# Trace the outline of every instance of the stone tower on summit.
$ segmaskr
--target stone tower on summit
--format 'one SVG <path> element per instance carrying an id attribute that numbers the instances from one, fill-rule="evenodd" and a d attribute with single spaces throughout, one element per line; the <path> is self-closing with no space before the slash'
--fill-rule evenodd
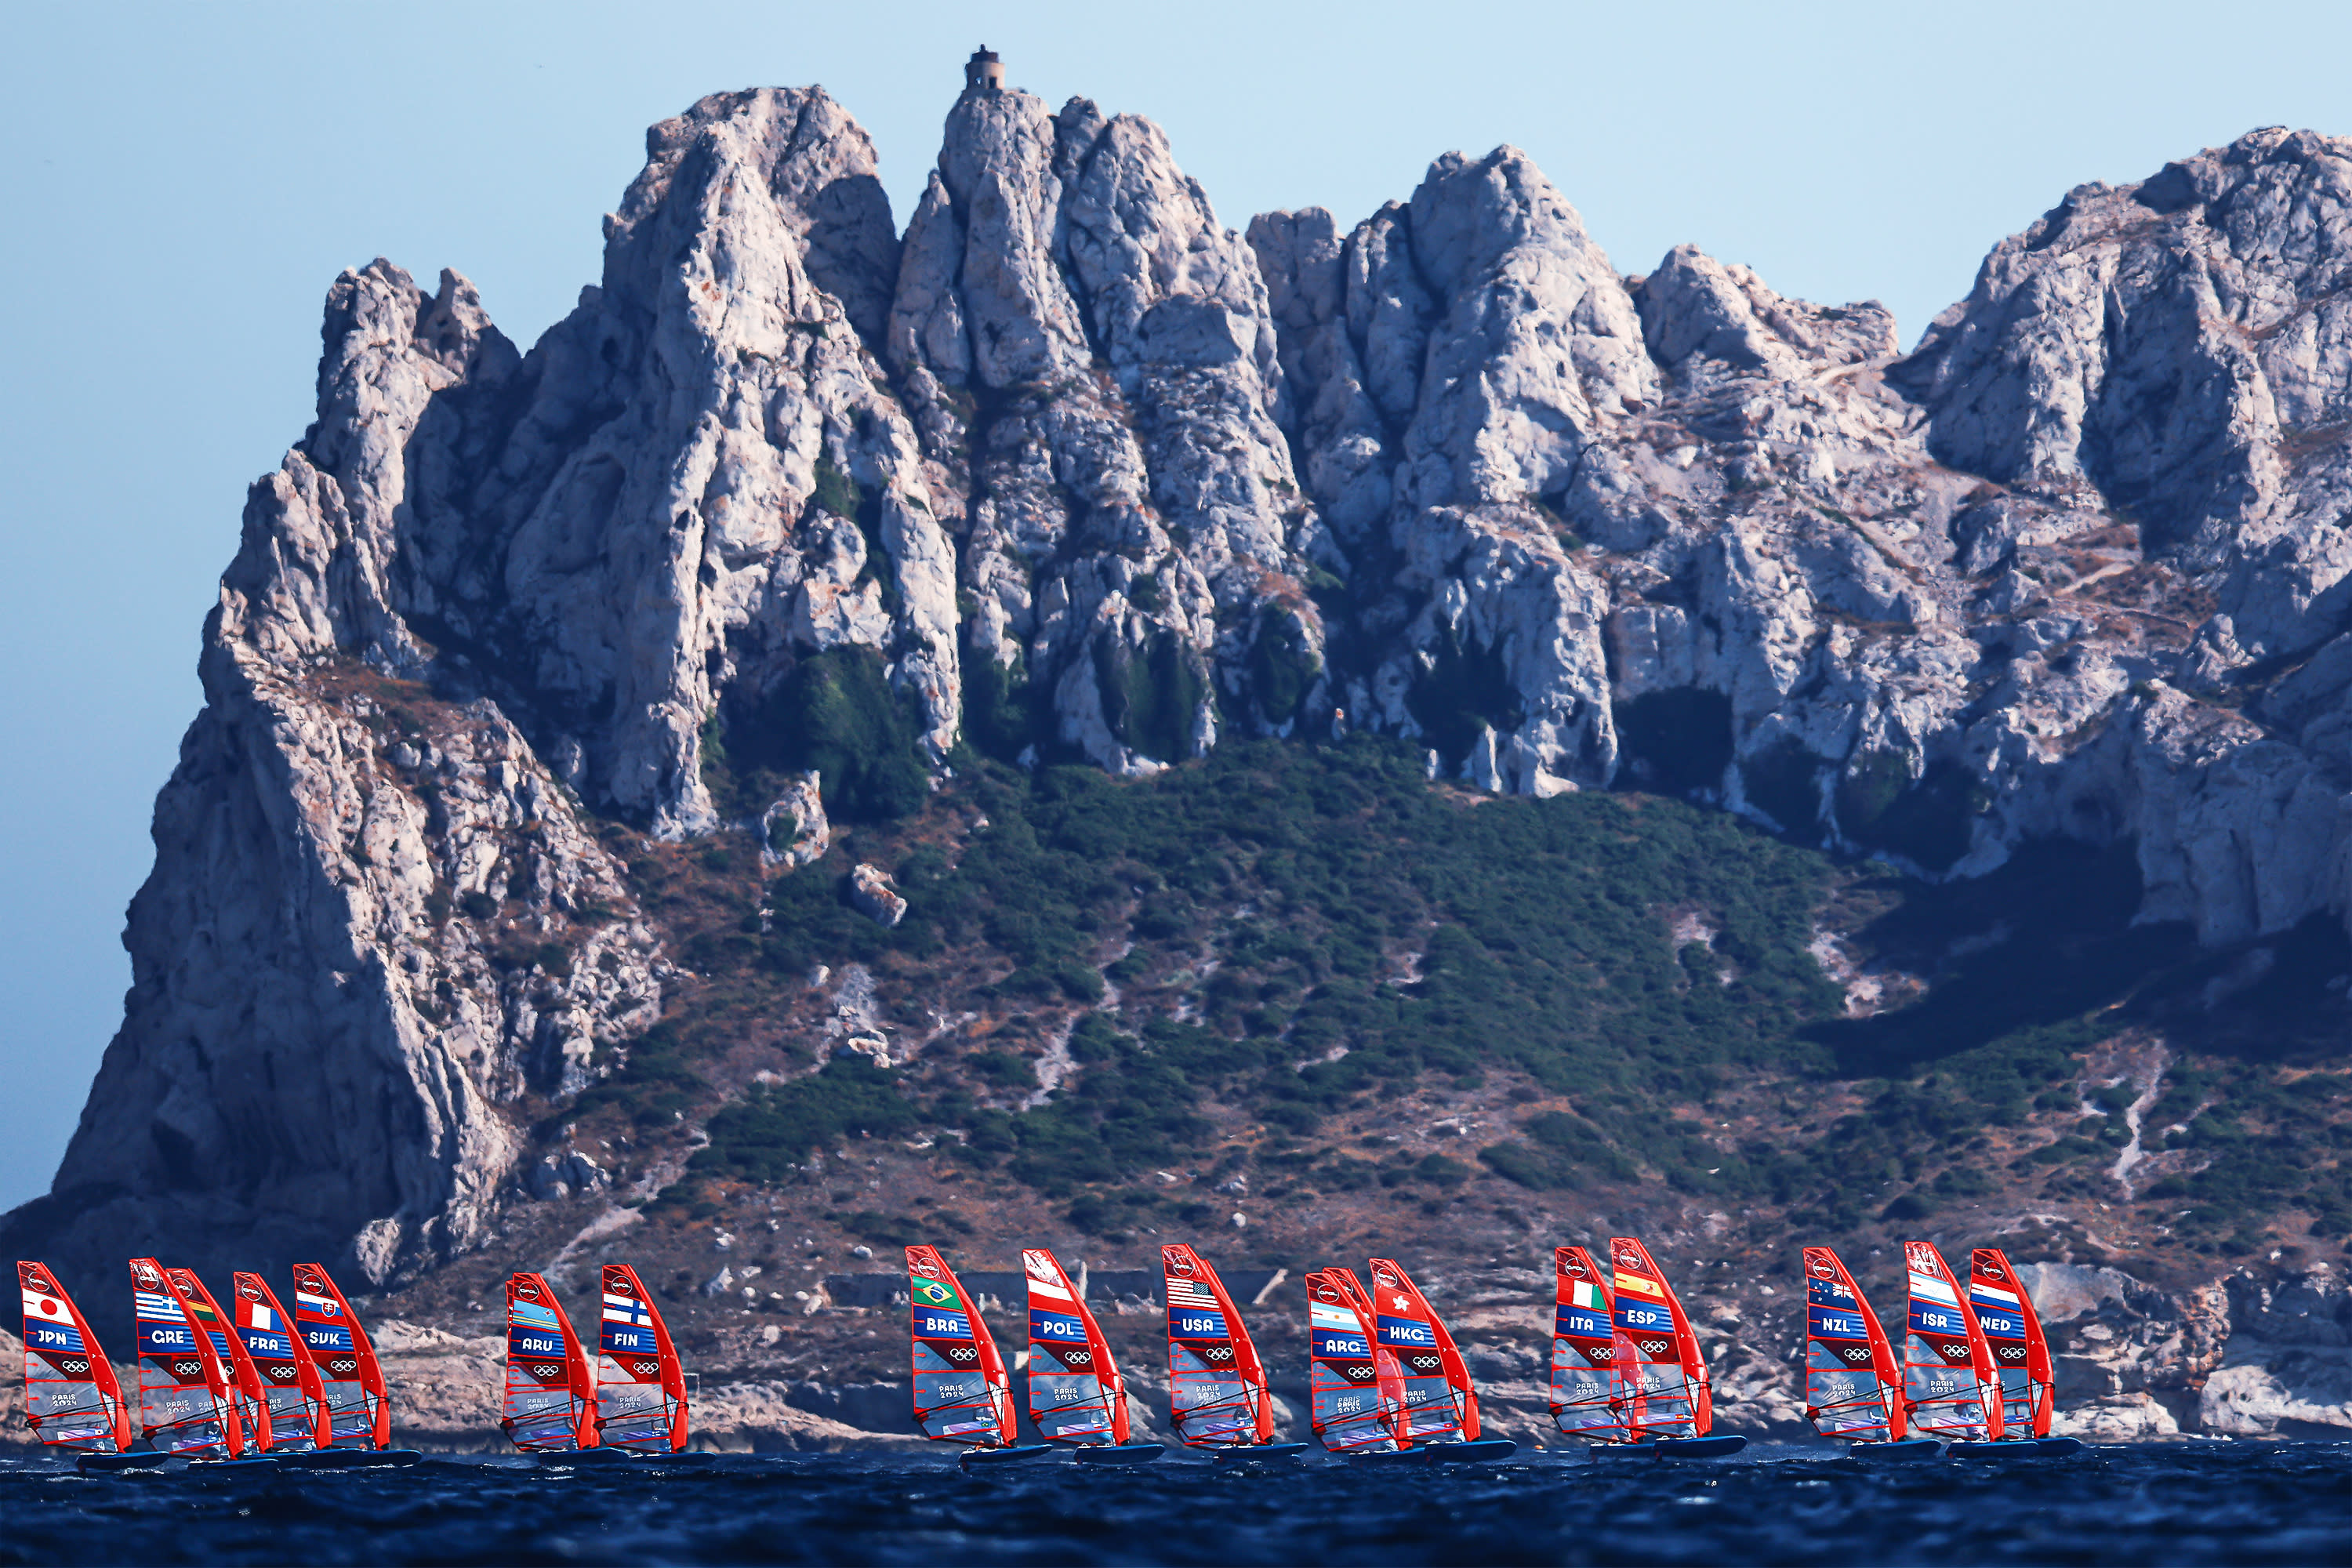
<path id="1" fill-rule="evenodd" d="M 1003 85 L 1003 70 L 999 56 L 982 44 L 970 58 L 966 66 L 966 90 L 1002 91 Z"/>

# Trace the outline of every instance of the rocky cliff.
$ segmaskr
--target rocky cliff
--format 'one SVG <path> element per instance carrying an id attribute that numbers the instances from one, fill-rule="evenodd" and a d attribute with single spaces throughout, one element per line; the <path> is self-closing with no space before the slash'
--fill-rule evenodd
<path id="1" fill-rule="evenodd" d="M 2124 858 L 2137 923 L 2183 925 L 2249 979 L 2348 907 L 2352 620 L 2352 142 L 2263 130 L 2126 186 L 2085 185 L 1987 258 L 1975 287 L 1907 355 L 1885 309 L 1785 300 L 1748 269 L 1679 247 L 1645 274 L 1621 274 L 1561 193 L 1517 149 L 1438 159 L 1416 191 L 1349 228 L 1317 208 L 1225 226 L 1150 121 L 983 88 L 960 97 L 908 229 L 896 233 L 866 133 L 821 88 L 719 94 L 649 131 L 646 165 L 607 219 L 604 279 L 526 354 L 451 271 L 429 293 L 384 260 L 341 275 L 328 295 L 315 424 L 251 496 L 200 658 L 206 703 L 157 803 L 155 869 L 129 917 L 134 988 L 53 1192 L 10 1220 L 19 1248 L 97 1270 L 137 1251 L 276 1264 L 315 1253 L 384 1287 L 513 1242 L 519 1203 L 668 1190 L 691 1144 L 592 1155 L 568 1122 L 592 1087 L 671 1072 L 657 1024 L 736 1017 L 716 975 L 730 923 L 759 940 L 845 828 L 915 820 L 984 766 L 1077 763 L 1139 782 L 1245 738 L 1406 743 L 1439 787 L 1540 799 L 1615 788 L 1695 798 L 1808 847 L 1965 882 L 2054 838 Z M 731 1023 L 746 1053 L 656 1132 L 689 1139 L 717 1106 L 850 1050 L 888 1066 L 906 1050 L 826 955 L 805 992 Z M 1140 925 L 1066 966 L 1014 1110 L 1042 1106 L 1075 1070 L 1072 1001 L 1112 1006 Z M 690 957 L 699 895 L 677 879 L 749 837 L 766 879 Z M 844 866 L 843 900 L 893 926 L 922 893 Z M 1826 936 L 1816 946 L 1858 1015 L 1889 1005 Z M 919 1048 L 974 1017 L 912 970 L 927 998 Z M 1717 933 L 1686 908 L 1667 910 L 1676 974 Z M 963 856 L 989 820 L 961 805 L 926 853 Z M 1818 1136 L 1794 1113 L 1748 1129 L 1767 1142 Z"/>

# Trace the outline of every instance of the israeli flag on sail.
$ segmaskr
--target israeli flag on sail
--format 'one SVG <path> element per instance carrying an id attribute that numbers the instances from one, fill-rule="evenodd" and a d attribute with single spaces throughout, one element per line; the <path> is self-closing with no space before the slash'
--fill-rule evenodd
<path id="1" fill-rule="evenodd" d="M 1911 1294 L 1955 1307 L 1959 1306 L 1958 1298 L 1953 1288 L 1933 1274 L 1914 1270 L 1908 1274 Z"/>

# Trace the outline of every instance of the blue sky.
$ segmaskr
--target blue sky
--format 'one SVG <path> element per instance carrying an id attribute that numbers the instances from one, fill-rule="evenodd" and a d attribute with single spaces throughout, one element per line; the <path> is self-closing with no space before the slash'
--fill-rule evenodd
<path id="1" fill-rule="evenodd" d="M 867 126 L 901 218 L 922 184 L 966 54 L 983 39 L 1004 55 L 1012 84 L 1155 118 L 1231 226 L 1268 207 L 1325 205 L 1349 224 L 1412 189 L 1431 157 L 1513 142 L 1536 156 L 1623 271 L 1644 271 L 1678 242 L 1755 267 L 1780 291 L 1829 302 L 1877 297 L 1896 310 L 1906 341 L 1968 288 L 1980 255 L 2084 180 L 2139 180 L 2169 160 L 2268 123 L 2352 135 L 2352 8 L 2341 5 L 1877 5 L 1293 4 L 747 4 L 66 5 L 0 0 L 8 42 L 0 72 L 0 570 L 13 591 L 0 633 L 0 1206 L 44 1191 L 118 1016 L 130 972 L 119 941 L 125 904 L 150 868 L 150 808 L 199 699 L 194 670 L 201 623 L 235 543 L 244 490 L 309 421 L 320 300 L 337 270 L 383 254 L 428 281 L 446 264 L 472 277 L 501 327 L 526 345 L 599 273 L 599 222 L 641 163 L 643 128 L 715 89 L 823 82 Z"/>

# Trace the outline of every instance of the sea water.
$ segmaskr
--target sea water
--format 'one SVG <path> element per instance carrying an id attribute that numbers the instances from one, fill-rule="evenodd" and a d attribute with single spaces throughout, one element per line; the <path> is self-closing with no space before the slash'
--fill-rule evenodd
<path id="1" fill-rule="evenodd" d="M 448 1458 L 391 1472 L 83 1475 L 43 1460 L 0 1464 L 0 1563 L 2319 1563 L 2352 1561 L 2352 1445 L 2202 1442 L 2102 1448 L 2066 1459 L 1864 1465 L 1815 1447 L 1760 1445 L 1731 1461 L 1593 1460 L 1545 1455 L 1479 1468 L 1359 1467 L 1320 1458 L 1256 1471 L 1219 1469 L 1182 1454 L 1129 1470 L 1081 1468 L 1057 1457 L 964 1475 L 950 1455 L 736 1457 L 669 1472 Z"/>

